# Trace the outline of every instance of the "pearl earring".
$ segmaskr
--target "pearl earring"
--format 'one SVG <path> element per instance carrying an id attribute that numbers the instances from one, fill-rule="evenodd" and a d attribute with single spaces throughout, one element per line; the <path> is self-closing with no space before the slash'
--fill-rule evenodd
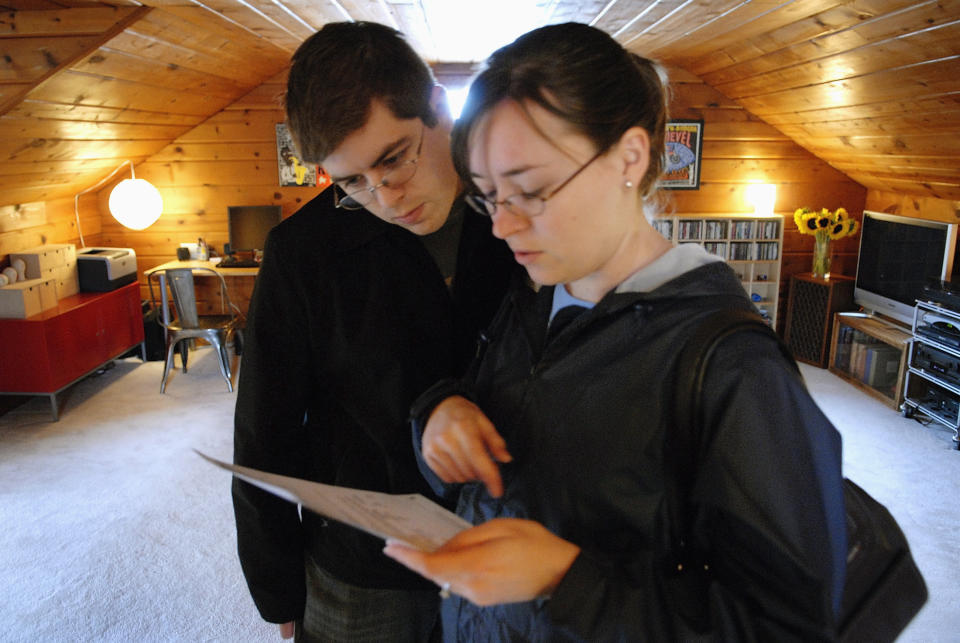
<path id="1" fill-rule="evenodd" d="M 632 181 L 628 180 L 624 183 L 624 187 L 628 189 L 630 189 L 634 187 L 634 185 Z"/>

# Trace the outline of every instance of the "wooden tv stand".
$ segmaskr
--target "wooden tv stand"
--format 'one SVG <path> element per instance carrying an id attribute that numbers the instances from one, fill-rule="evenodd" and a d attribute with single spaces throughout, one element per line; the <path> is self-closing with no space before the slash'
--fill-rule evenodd
<path id="1" fill-rule="evenodd" d="M 908 355 L 909 342 L 912 336 L 908 328 L 866 313 L 852 312 L 837 312 L 834 318 L 829 360 L 829 371 L 895 409 L 899 409 L 904 399 L 904 384 Z M 870 365 L 874 359 L 878 360 L 871 371 Z"/>

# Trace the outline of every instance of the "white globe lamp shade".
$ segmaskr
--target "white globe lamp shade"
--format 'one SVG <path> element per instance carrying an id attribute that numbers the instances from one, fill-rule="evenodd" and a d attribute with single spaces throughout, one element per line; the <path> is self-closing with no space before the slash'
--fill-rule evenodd
<path id="1" fill-rule="evenodd" d="M 161 215 L 163 206 L 161 194 L 154 186 L 144 179 L 124 179 L 114 188 L 109 197 L 108 206 L 113 217 L 125 227 L 136 230 L 143 230 L 153 224 Z"/>

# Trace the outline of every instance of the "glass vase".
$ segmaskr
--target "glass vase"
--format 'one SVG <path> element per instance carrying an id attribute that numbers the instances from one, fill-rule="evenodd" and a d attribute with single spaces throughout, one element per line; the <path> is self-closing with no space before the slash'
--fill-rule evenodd
<path id="1" fill-rule="evenodd" d="M 831 239 L 827 234 L 819 233 L 815 235 L 815 242 L 813 254 L 812 273 L 814 277 L 823 278 L 829 278 L 831 263 Z"/>

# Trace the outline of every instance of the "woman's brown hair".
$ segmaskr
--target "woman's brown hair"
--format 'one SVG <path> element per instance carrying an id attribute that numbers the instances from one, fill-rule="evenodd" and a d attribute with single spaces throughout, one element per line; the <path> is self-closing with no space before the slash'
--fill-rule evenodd
<path id="1" fill-rule="evenodd" d="M 473 81 L 463 110 L 454 127 L 452 138 L 454 164 L 465 185 L 472 185 L 468 162 L 468 142 L 471 131 L 479 119 L 503 99 L 511 99 L 521 104 L 532 101 L 566 121 L 575 129 L 593 141 L 598 151 L 605 151 L 613 146 L 628 128 L 638 126 L 649 132 L 651 146 L 649 167 L 639 186 L 640 193 L 646 198 L 651 196 L 664 165 L 664 141 L 667 116 L 667 88 L 662 71 L 656 63 L 626 50 L 605 32 L 581 23 L 566 23 L 547 26 L 531 31 L 493 53 L 484 69 Z"/>

